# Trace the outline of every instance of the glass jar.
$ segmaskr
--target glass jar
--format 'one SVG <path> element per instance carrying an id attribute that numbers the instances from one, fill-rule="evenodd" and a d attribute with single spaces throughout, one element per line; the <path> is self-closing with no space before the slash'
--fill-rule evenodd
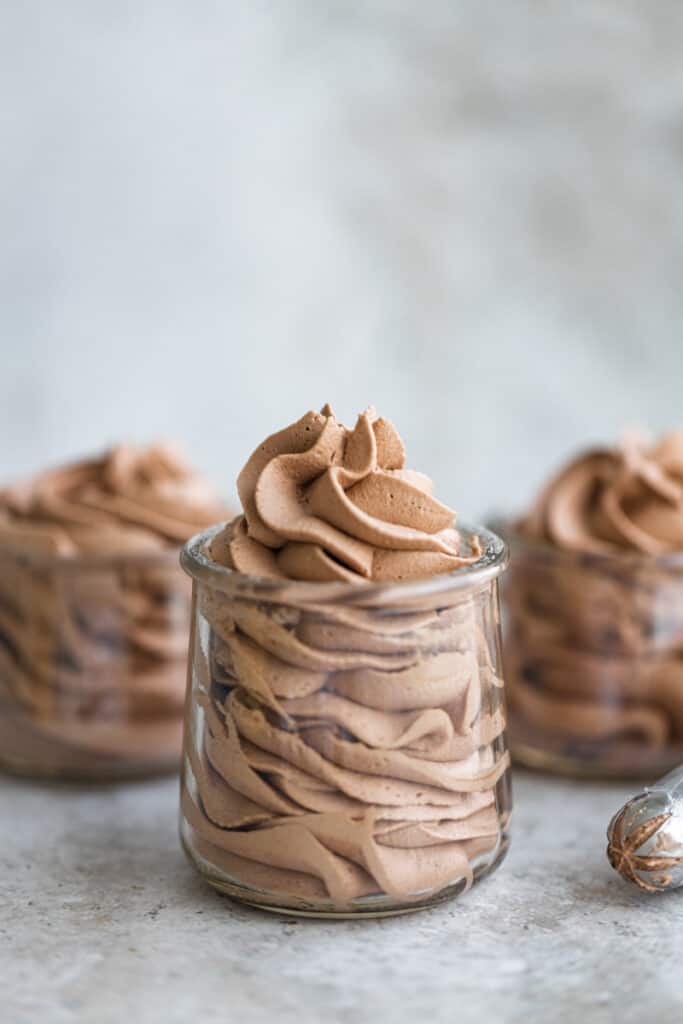
<path id="1" fill-rule="evenodd" d="M 182 564 L 193 580 L 194 608 L 182 777 L 181 838 L 188 856 L 208 882 L 223 893 L 265 909 L 312 916 L 343 917 L 405 913 L 456 896 L 499 864 L 506 853 L 511 805 L 499 641 L 498 576 L 507 565 L 505 544 L 486 530 L 477 530 L 485 553 L 474 565 L 425 580 L 386 584 L 309 583 L 249 578 L 217 564 L 207 555 L 214 528 L 191 540 L 183 551 Z"/>
<path id="2" fill-rule="evenodd" d="M 94 781 L 130 777 L 176 770 L 180 760 L 191 595 L 188 581 L 177 566 L 177 548 L 145 555 L 46 557 L 0 547 L 0 768 L 23 774 Z"/>
<path id="3" fill-rule="evenodd" d="M 510 718 L 510 740 L 513 757 L 529 766 L 592 777 L 656 777 L 683 760 L 683 555 L 652 556 L 591 554 L 562 550 L 543 542 L 529 540 L 503 527 L 511 549 L 511 567 L 502 587 L 504 619 L 504 656 Z"/>

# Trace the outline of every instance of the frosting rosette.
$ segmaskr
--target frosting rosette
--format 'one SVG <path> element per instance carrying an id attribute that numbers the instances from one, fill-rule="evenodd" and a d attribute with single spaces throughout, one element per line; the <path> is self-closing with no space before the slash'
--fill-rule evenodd
<path id="1" fill-rule="evenodd" d="M 513 563 L 504 588 L 508 624 L 505 649 L 514 742 L 519 755 L 537 763 L 537 753 L 558 759 L 560 766 L 615 775 L 660 773 L 683 758 L 683 543 L 683 432 L 671 432 L 653 444 L 631 433 L 615 448 L 596 448 L 580 454 L 553 475 L 513 532 Z"/>
<path id="2" fill-rule="evenodd" d="M 259 904 L 339 914 L 367 910 L 366 900 L 383 912 L 414 906 L 466 887 L 503 855 L 509 813 L 502 685 L 498 659 L 495 586 L 456 585 L 455 578 L 476 563 L 482 551 L 479 539 L 456 531 L 454 512 L 432 497 L 430 480 L 406 468 L 403 442 L 392 424 L 368 409 L 349 430 L 326 407 L 265 440 L 249 458 L 237 481 L 244 513 L 205 541 L 216 578 L 195 576 L 196 610 L 182 797 L 182 835 L 193 860 L 220 889 Z M 411 602 L 411 585 L 452 573 L 454 583 Z M 190 544 L 183 565 L 194 575 Z M 383 584 L 392 589 L 390 604 L 382 600 Z"/>
<path id="3" fill-rule="evenodd" d="M 157 443 L 144 448 L 127 445 L 116 446 L 99 458 L 82 460 L 46 471 L 27 481 L 0 489 L 0 545 L 30 554 L 48 554 L 70 556 L 78 554 L 121 554 L 153 551 L 185 542 L 191 535 L 222 516 L 226 510 L 209 483 L 189 466 L 174 447 L 167 443 Z"/>
<path id="4" fill-rule="evenodd" d="M 48 470 L 29 480 L 0 489 L 0 762 L 26 773 L 94 777 L 122 775 L 175 767 L 180 752 L 190 598 L 187 581 L 176 565 L 178 544 L 226 512 L 211 488 L 167 443 L 141 448 L 121 444 L 99 457 Z"/>
<path id="5" fill-rule="evenodd" d="M 522 533 L 533 538 L 544 539 L 563 549 L 599 553 L 630 551 L 653 555 L 683 550 L 683 432 L 672 432 L 651 446 L 636 435 L 628 435 L 619 447 L 612 449 L 594 449 L 579 455 L 550 480 L 521 524 Z"/>
<path id="6" fill-rule="evenodd" d="M 446 572 L 476 561 L 481 552 L 475 537 L 471 551 L 464 554 L 455 523 L 455 513 L 433 497 L 430 478 L 406 468 L 404 444 L 393 425 L 370 409 L 360 415 L 352 431 L 343 426 L 326 405 L 321 413 L 309 412 L 297 422 L 270 437 L 254 451 L 238 478 L 238 491 L 245 512 L 214 540 L 211 551 L 213 558 L 247 575 L 314 581 L 404 580 Z"/>

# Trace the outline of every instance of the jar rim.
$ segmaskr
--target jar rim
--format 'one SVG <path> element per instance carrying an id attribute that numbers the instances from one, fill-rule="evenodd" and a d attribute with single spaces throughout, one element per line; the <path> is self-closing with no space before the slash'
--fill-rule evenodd
<path id="1" fill-rule="evenodd" d="M 281 600 L 298 604 L 391 604 L 458 591 L 478 589 L 488 584 L 503 572 L 509 562 L 509 550 L 505 540 L 485 527 L 458 524 L 458 531 L 468 541 L 477 536 L 482 546 L 482 555 L 474 562 L 446 573 L 400 581 L 297 581 L 247 575 L 217 563 L 208 553 L 208 546 L 213 539 L 227 524 L 223 522 L 208 528 L 191 538 L 181 550 L 180 562 L 185 572 L 195 580 L 232 595 L 272 601 Z"/>
<path id="2" fill-rule="evenodd" d="M 592 562 L 606 566 L 644 568 L 658 567 L 663 568 L 683 568 L 683 551 L 671 551 L 658 554 L 650 554 L 633 550 L 596 551 L 562 548 L 543 538 L 533 538 L 526 535 L 519 528 L 520 519 L 497 517 L 491 521 L 496 530 L 505 540 L 508 545 L 530 553 L 554 557 L 559 561 L 570 563 L 583 563 Z"/>

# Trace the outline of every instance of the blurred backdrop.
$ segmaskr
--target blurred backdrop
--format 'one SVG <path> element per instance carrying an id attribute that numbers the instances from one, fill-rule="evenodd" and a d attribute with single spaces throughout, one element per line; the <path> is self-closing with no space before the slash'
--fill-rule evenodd
<path id="1" fill-rule="evenodd" d="M 490 0 L 270 0 L 25 0 L 0 6 L 0 478 L 5 479 L 121 439 L 180 438 L 191 456 L 229 494 L 245 456 L 265 434 L 328 400 L 347 421 L 370 402 L 396 421 L 408 444 L 410 461 L 438 479 L 438 494 L 470 517 L 523 504 L 551 465 L 579 443 L 615 437 L 627 426 L 683 425 L 683 6 L 676 0 L 574 0 L 570 3 Z"/>

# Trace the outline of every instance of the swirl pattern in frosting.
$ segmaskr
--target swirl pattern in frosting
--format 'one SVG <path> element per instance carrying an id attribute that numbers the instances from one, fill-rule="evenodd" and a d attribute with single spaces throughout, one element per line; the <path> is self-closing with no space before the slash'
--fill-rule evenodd
<path id="1" fill-rule="evenodd" d="M 315 581 L 404 580 L 446 572 L 476 561 L 481 552 L 475 537 L 472 550 L 464 554 L 455 524 L 455 513 L 432 496 L 432 482 L 423 474 L 405 469 L 404 443 L 391 423 L 369 410 L 359 416 L 353 431 L 344 427 L 326 406 L 321 413 L 309 412 L 297 422 L 268 438 L 251 456 L 238 478 L 238 490 L 245 512 L 214 540 L 212 555 L 217 560 L 247 575 Z"/>
<path id="2" fill-rule="evenodd" d="M 673 432 L 651 447 L 634 435 L 627 436 L 620 447 L 613 449 L 595 449 L 579 455 L 550 480 L 521 524 L 522 533 L 532 538 L 544 539 L 563 549 L 608 554 L 617 551 L 633 551 L 653 555 L 683 550 L 683 432 Z"/>
<path id="3" fill-rule="evenodd" d="M 10 767 L 30 772 L 92 776 L 174 766 L 180 750 L 190 598 L 186 581 L 176 564 L 178 543 L 225 512 L 207 483 L 186 465 L 170 446 L 160 444 L 141 449 L 120 445 L 102 456 L 45 472 L 26 482 L 0 490 L 0 760 Z"/>
<path id="4" fill-rule="evenodd" d="M 0 546 L 29 554 L 76 555 L 124 555 L 130 553 L 143 553 L 176 546 L 224 514 L 225 509 L 208 482 L 188 466 L 177 451 L 169 444 L 159 443 L 141 449 L 128 444 L 116 446 L 99 458 L 84 460 L 46 471 L 28 481 L 0 489 Z"/>
<path id="5" fill-rule="evenodd" d="M 234 596 L 205 582 L 197 585 L 198 622 L 192 656 L 192 699 L 188 704 L 183 791 L 183 836 L 195 860 L 234 894 L 260 894 L 258 901 L 284 907 L 318 907 L 347 911 L 369 897 L 391 907 L 426 901 L 451 887 L 466 886 L 502 852 L 508 812 L 504 710 L 490 591 L 451 590 L 430 598 L 417 609 L 394 598 L 390 607 L 378 607 L 356 590 L 366 580 L 403 580 L 459 568 L 477 559 L 477 541 L 467 548 L 454 529 L 454 514 L 432 498 L 426 478 L 404 470 L 404 448 L 394 427 L 371 412 L 362 414 L 354 430 L 346 430 L 327 410 L 309 414 L 256 449 L 238 479 L 245 514 L 215 536 L 209 548 L 215 561 L 245 576 L 270 578 L 269 590 Z M 353 603 L 298 600 L 291 580 L 355 583 Z"/>
<path id="6" fill-rule="evenodd" d="M 674 553 L 683 551 L 683 432 L 673 432 L 651 445 L 631 435 L 616 449 L 596 449 L 579 455 L 550 480 L 518 527 L 518 534 L 540 544 L 518 545 L 504 589 L 507 610 L 506 671 L 512 715 L 512 731 L 518 751 L 539 750 L 599 772 L 658 774 L 683 758 L 683 568 Z"/>

